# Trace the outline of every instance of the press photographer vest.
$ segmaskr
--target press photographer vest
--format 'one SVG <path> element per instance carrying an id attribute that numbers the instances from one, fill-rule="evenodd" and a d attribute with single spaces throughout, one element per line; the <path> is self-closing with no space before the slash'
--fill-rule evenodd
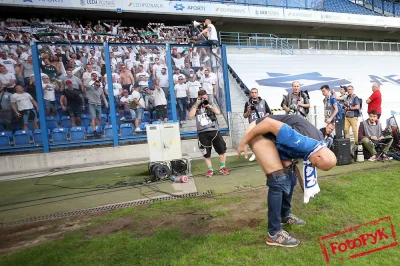
<path id="1" fill-rule="evenodd" d="M 364 132 L 365 136 L 371 137 L 372 136 L 380 137 L 382 133 L 382 128 L 380 123 L 376 124 L 376 123 L 373 125 L 369 124 L 369 119 L 362 122 L 364 127 Z"/>
<path id="2" fill-rule="evenodd" d="M 248 118 L 249 123 L 250 123 L 257 119 L 265 116 L 266 102 L 263 98 L 262 100 L 259 96 L 259 101 L 255 106 L 255 110 L 251 110 L 251 112 Z M 252 103 L 252 99 L 250 97 L 248 104 L 248 106 L 251 106 Z"/>
<path id="3" fill-rule="evenodd" d="M 324 106 L 324 115 L 325 119 L 328 119 L 332 115 L 334 111 L 334 107 L 331 103 L 331 100 L 333 96 L 329 96 L 328 98 L 324 98 L 323 100 Z M 341 107 L 337 105 L 338 111 L 334 118 L 334 119 L 338 120 L 342 118 L 342 112 Z"/>
<path id="4" fill-rule="evenodd" d="M 217 121 L 212 121 L 208 116 L 205 108 L 199 107 L 196 111 L 196 117 L 195 115 L 196 123 L 196 127 L 198 132 L 202 132 L 219 130 L 219 129 Z"/>
<path id="5" fill-rule="evenodd" d="M 353 107 L 353 103 L 355 98 L 359 98 L 354 94 L 353 94 L 350 96 L 349 94 L 345 100 L 345 105 L 349 107 Z M 347 110 L 345 116 L 350 118 L 354 117 L 358 117 L 359 111 L 357 110 L 349 110 L 348 112 Z"/>
<path id="6" fill-rule="evenodd" d="M 296 95 L 292 93 L 288 94 L 287 99 L 288 104 L 287 106 L 289 109 L 291 105 L 294 105 L 298 107 L 298 111 L 295 113 L 298 115 L 300 115 L 304 117 L 307 116 L 309 110 L 307 107 L 307 111 L 305 108 L 298 106 L 298 100 L 300 100 L 300 103 L 304 104 L 305 102 L 304 100 L 306 96 L 304 94 L 301 90 L 298 95 Z"/>

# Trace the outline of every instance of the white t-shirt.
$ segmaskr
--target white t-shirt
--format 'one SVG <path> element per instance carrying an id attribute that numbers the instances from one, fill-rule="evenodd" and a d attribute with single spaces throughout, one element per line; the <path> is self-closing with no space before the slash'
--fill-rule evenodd
<path id="1" fill-rule="evenodd" d="M 125 58 L 124 63 L 129 71 L 136 65 L 136 61 L 130 59 L 126 59 Z"/>
<path id="2" fill-rule="evenodd" d="M 187 91 L 188 87 L 186 83 L 181 84 L 177 83 L 179 84 L 175 84 L 174 90 L 175 88 L 176 93 L 175 97 L 178 98 L 188 97 L 187 96 Z"/>
<path id="3" fill-rule="evenodd" d="M 173 80 L 176 81 L 178 81 L 179 77 L 181 77 L 185 78 L 186 77 L 182 74 L 174 74 L 173 76 Z"/>
<path id="4" fill-rule="evenodd" d="M 25 61 L 27 60 L 29 56 L 26 52 L 22 52 L 19 56 L 17 55 L 19 57 L 18 61 L 21 63 L 27 62 Z"/>
<path id="5" fill-rule="evenodd" d="M 18 111 L 28 110 L 33 109 L 33 105 L 31 101 L 33 99 L 31 95 L 28 93 L 25 92 L 21 94 L 15 93 L 11 96 L 10 102 L 12 103 L 16 103 Z"/>
<path id="6" fill-rule="evenodd" d="M 184 57 L 178 58 L 180 59 L 172 57 L 174 62 L 175 62 L 175 66 L 180 69 L 184 68 L 185 57 L 184 59 Z"/>
<path id="7" fill-rule="evenodd" d="M 42 83 L 42 87 L 44 90 L 43 92 L 43 96 L 45 100 L 51 101 L 55 101 L 55 89 L 53 84 L 49 83 Z M 44 89 L 46 86 L 47 86 L 47 89 Z"/>
<path id="8" fill-rule="evenodd" d="M 200 82 L 196 80 L 197 81 L 191 81 L 187 82 L 188 87 L 189 91 L 189 97 L 192 98 L 196 98 L 198 97 L 198 93 L 199 89 L 201 86 Z"/>
<path id="9" fill-rule="evenodd" d="M 91 80 L 91 75 L 92 73 L 96 73 L 97 75 L 97 77 L 101 77 L 100 73 L 96 72 L 98 71 L 87 72 L 88 71 L 84 72 L 82 76 L 83 82 L 83 84 L 85 84 Z"/>
<path id="10" fill-rule="evenodd" d="M 208 40 L 213 40 L 218 41 L 218 37 L 216 29 L 214 25 L 213 24 L 209 24 L 207 28 L 208 28 Z"/>
<path id="11" fill-rule="evenodd" d="M 204 76 L 202 77 L 201 82 L 203 88 L 207 93 L 208 94 L 213 94 L 213 85 L 216 84 L 215 78 L 209 75 L 208 77 Z"/>
<path id="12" fill-rule="evenodd" d="M 133 99 L 131 95 L 128 95 L 128 97 L 124 96 L 120 99 L 120 102 L 131 102 Z"/>
<path id="13" fill-rule="evenodd" d="M 144 109 L 145 103 L 143 96 L 138 91 L 134 90 L 131 95 L 132 100 L 134 99 L 138 99 L 139 102 Z"/>
<path id="14" fill-rule="evenodd" d="M 15 74 L 15 72 L 14 65 L 18 63 L 14 60 L 9 58 L 5 59 L 0 58 L 0 64 L 4 66 L 5 66 L 9 73 Z"/>
<path id="15" fill-rule="evenodd" d="M 163 89 L 157 90 L 159 89 L 155 89 L 153 92 L 153 94 L 155 106 L 163 105 L 167 105 L 167 101 Z"/>
<path id="16" fill-rule="evenodd" d="M 113 94 L 114 96 L 118 96 L 121 95 L 120 90 L 122 89 L 122 85 L 118 83 L 113 83 Z"/>
<path id="17" fill-rule="evenodd" d="M 148 82 L 149 74 L 146 72 L 140 72 L 136 74 L 136 78 L 139 80 L 140 78 L 144 78 L 146 80 L 140 80 L 138 83 L 139 85 L 144 86 L 148 86 Z"/>
<path id="18" fill-rule="evenodd" d="M 196 56 L 192 56 L 190 57 L 190 61 L 192 65 L 192 67 L 200 67 L 200 56 L 197 54 Z"/>
<path id="19" fill-rule="evenodd" d="M 161 74 L 158 76 L 159 80 L 159 84 L 158 85 L 163 88 L 168 87 L 169 87 L 169 80 L 168 73 L 163 74 L 165 75 Z"/>
<path id="20" fill-rule="evenodd" d="M 4 84 L 8 84 L 12 78 L 14 81 L 16 78 L 14 74 L 9 72 L 5 74 L 1 73 L 0 74 L 0 82 L 6 87 L 8 87 Z M 15 82 L 14 83 L 15 85 Z"/>

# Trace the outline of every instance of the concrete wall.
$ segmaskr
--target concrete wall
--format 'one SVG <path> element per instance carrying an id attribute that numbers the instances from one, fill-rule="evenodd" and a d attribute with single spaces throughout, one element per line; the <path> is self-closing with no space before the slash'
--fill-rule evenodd
<path id="1" fill-rule="evenodd" d="M 149 161 L 149 155 L 148 146 L 146 142 L 145 144 L 126 145 L 117 147 L 111 147 L 93 148 L 77 150 L 55 151 L 46 154 L 41 153 L 18 155 L 12 155 L 0 157 L 0 177 L 3 176 L 24 173 L 36 173 L 42 171 L 48 171 L 55 168 L 62 168 L 67 167 L 74 168 L 110 164 L 120 162 L 126 162 L 133 161 L 131 163 Z M 183 156 L 198 157 L 202 157 L 198 148 L 197 139 L 182 140 L 182 148 Z M 231 148 L 231 142 L 229 136 L 224 136 L 228 148 Z"/>

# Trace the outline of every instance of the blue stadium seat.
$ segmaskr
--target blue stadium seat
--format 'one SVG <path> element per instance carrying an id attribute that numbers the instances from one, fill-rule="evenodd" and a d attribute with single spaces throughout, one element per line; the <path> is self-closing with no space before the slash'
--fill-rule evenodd
<path id="1" fill-rule="evenodd" d="M 153 124 L 161 124 L 165 122 L 161 121 L 156 120 L 151 123 Z"/>
<path id="2" fill-rule="evenodd" d="M 325 11 L 335 12 L 342 13 L 358 14 L 365 15 L 372 15 L 374 16 L 381 15 L 377 13 L 364 7 L 346 0 L 325 0 L 324 3 L 324 7 Z M 382 6 L 379 7 L 382 8 Z"/>
<path id="3" fill-rule="evenodd" d="M 66 111 L 62 110 L 61 107 L 57 109 L 57 114 L 59 118 L 60 116 L 60 118 L 64 116 L 68 116 L 67 115 Z"/>
<path id="4" fill-rule="evenodd" d="M 105 137 L 108 138 L 113 138 L 112 125 L 110 124 L 108 125 L 106 125 L 104 129 L 105 133 Z"/>
<path id="5" fill-rule="evenodd" d="M 46 117 L 46 125 L 48 129 L 52 130 L 58 127 L 58 117 L 54 116 L 50 116 Z"/>
<path id="6" fill-rule="evenodd" d="M 150 120 L 150 113 L 148 111 L 144 111 L 144 113 L 143 117 L 142 122 L 149 122 Z"/>
<path id="7" fill-rule="evenodd" d="M 4 132 L 0 132 L 0 146 L 10 146 L 10 141 L 12 137 L 12 132 L 10 131 L 2 131 Z"/>
<path id="8" fill-rule="evenodd" d="M 85 140 L 85 128 L 80 126 L 76 126 L 78 127 L 72 127 L 70 133 L 71 141 L 76 141 Z"/>
<path id="9" fill-rule="evenodd" d="M 87 129 L 87 134 L 88 136 L 92 136 L 94 135 L 94 131 L 92 127 L 93 126 L 88 126 Z M 96 126 L 96 130 L 100 135 L 102 132 L 102 126 Z"/>
<path id="10" fill-rule="evenodd" d="M 14 144 L 17 145 L 26 145 L 30 144 L 31 139 L 32 135 L 32 131 L 30 130 L 19 130 L 14 133 Z"/>
<path id="11" fill-rule="evenodd" d="M 67 134 L 68 130 L 64 128 L 55 128 L 54 130 L 53 128 L 52 134 L 53 138 L 53 142 L 62 142 L 67 141 Z"/>
<path id="12" fill-rule="evenodd" d="M 42 129 L 37 129 L 33 131 L 33 139 L 35 144 L 39 144 L 43 143 L 42 140 L 42 131 L 43 133 Z M 50 131 L 48 128 L 48 135 L 50 138 Z"/>
<path id="13" fill-rule="evenodd" d="M 146 122 L 142 122 L 139 124 L 139 128 L 143 131 L 146 131 L 146 125 L 150 123 Z"/>
<path id="14" fill-rule="evenodd" d="M 102 114 L 104 114 L 108 115 L 110 112 L 109 113 L 109 108 L 103 107 L 102 108 Z"/>
<path id="15" fill-rule="evenodd" d="M 104 114 L 104 112 L 101 116 L 101 126 L 103 126 L 103 128 L 106 124 L 107 118 L 107 114 Z"/>
<path id="16" fill-rule="evenodd" d="M 72 123 L 70 117 L 68 116 L 64 116 L 62 117 L 61 118 L 61 127 L 64 128 L 70 128 L 72 127 Z"/>
<path id="17" fill-rule="evenodd" d="M 120 133 L 122 137 L 133 136 L 134 125 L 131 123 L 124 123 L 126 124 L 121 124 L 120 129 Z"/>
<path id="18" fill-rule="evenodd" d="M 116 112 L 116 120 L 118 125 L 119 125 L 121 124 L 120 117 L 121 119 L 120 114 L 119 112 Z M 111 114 L 107 117 L 109 117 L 109 120 L 111 124 Z"/>
<path id="19" fill-rule="evenodd" d="M 81 117 L 81 125 L 86 128 L 89 126 L 90 126 L 91 119 L 92 119 L 91 115 L 87 114 L 82 114 Z"/>

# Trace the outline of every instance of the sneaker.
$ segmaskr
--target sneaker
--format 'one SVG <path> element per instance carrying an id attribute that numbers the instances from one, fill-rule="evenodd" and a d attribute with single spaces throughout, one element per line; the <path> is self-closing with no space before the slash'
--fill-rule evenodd
<path id="1" fill-rule="evenodd" d="M 220 168 L 219 172 L 224 175 L 229 175 L 229 172 L 226 167 L 221 167 L 223 168 Z"/>
<path id="2" fill-rule="evenodd" d="M 290 214 L 290 215 L 286 217 L 281 220 L 281 225 L 282 225 L 294 224 L 303 226 L 307 223 L 303 220 L 298 218 L 292 214 Z"/>
<path id="3" fill-rule="evenodd" d="M 135 129 L 135 132 L 141 132 L 141 129 L 139 127 Z"/>
<path id="4" fill-rule="evenodd" d="M 256 158 L 255 154 L 254 154 L 250 157 L 249 161 L 251 162 L 255 160 Z"/>
<path id="5" fill-rule="evenodd" d="M 213 170 L 208 170 L 206 174 L 206 177 L 210 177 L 213 176 Z"/>
<path id="6" fill-rule="evenodd" d="M 120 118 L 120 121 L 124 121 L 125 119 L 125 117 Z"/>
<path id="7" fill-rule="evenodd" d="M 387 156 L 389 155 L 384 154 L 382 157 L 383 160 L 390 160 L 388 161 L 393 160 L 393 157 Z"/>
<path id="8" fill-rule="evenodd" d="M 377 160 L 377 156 L 376 155 L 372 155 L 374 156 L 371 156 L 368 160 L 373 162 Z"/>
<path id="9" fill-rule="evenodd" d="M 280 230 L 275 236 L 271 236 L 268 232 L 268 235 L 266 239 L 266 244 L 269 245 L 274 246 L 291 247 L 295 247 L 299 245 L 300 243 L 301 242 L 297 239 L 290 236 L 289 233 L 283 230 Z"/>

